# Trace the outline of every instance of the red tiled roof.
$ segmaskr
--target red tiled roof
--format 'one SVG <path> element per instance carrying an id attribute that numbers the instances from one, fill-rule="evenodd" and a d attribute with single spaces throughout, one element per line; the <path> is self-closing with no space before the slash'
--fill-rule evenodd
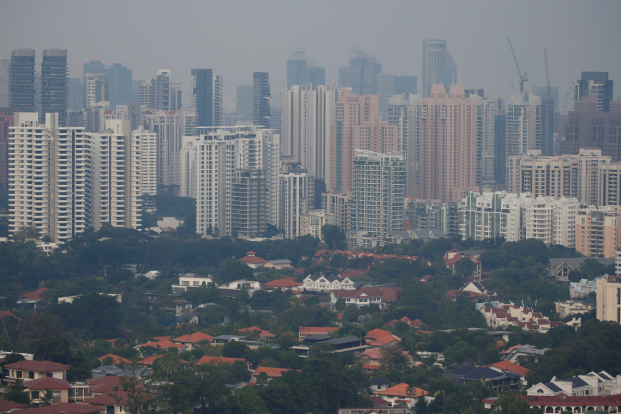
<path id="1" fill-rule="evenodd" d="M 377 397 L 372 397 L 374 396 L 370 397 L 369 398 L 374 407 L 388 406 L 390 404 L 389 402 Z"/>
<path id="2" fill-rule="evenodd" d="M 562 406 L 585 407 L 621 407 L 621 395 L 593 396 L 568 396 L 562 393 L 554 396 L 518 396 L 527 401 L 530 405 L 543 406 Z"/>
<path id="3" fill-rule="evenodd" d="M 258 367 L 252 374 L 252 376 L 257 376 L 261 373 L 265 372 L 269 378 L 274 378 L 282 376 L 283 372 L 290 371 L 290 369 L 279 368 L 265 367 Z"/>
<path id="4" fill-rule="evenodd" d="M 391 336 L 386 336 L 370 342 L 369 345 L 372 346 L 382 347 L 383 346 L 393 342 L 393 341 L 400 342 L 400 340 L 395 338 Z"/>
<path id="5" fill-rule="evenodd" d="M 12 317 L 19 320 L 21 318 L 19 318 L 10 311 L 8 310 L 0 310 L 0 317 Z"/>
<path id="6" fill-rule="evenodd" d="M 155 360 L 156 360 L 164 356 L 165 355 L 156 355 L 158 356 L 153 356 L 142 359 L 144 360 L 138 361 L 138 364 L 143 365 L 152 366 Z M 188 362 L 184 360 L 180 359 L 179 360 L 180 362 L 184 364 L 187 364 Z"/>
<path id="7" fill-rule="evenodd" d="M 116 364 L 122 363 L 129 364 L 130 362 L 131 361 L 127 359 L 113 354 L 108 354 L 98 358 L 99 362 L 103 362 L 104 359 L 108 357 L 112 358 L 113 363 Z"/>
<path id="8" fill-rule="evenodd" d="M 255 256 L 246 256 L 237 260 L 239 261 L 239 262 L 252 264 L 267 263 L 267 261 L 259 257 Z"/>
<path id="9" fill-rule="evenodd" d="M 46 377 L 32 380 L 27 382 L 26 385 L 28 389 L 35 390 L 43 390 L 47 389 L 52 390 L 67 390 L 71 389 L 70 382 L 56 378 Z"/>
<path id="10" fill-rule="evenodd" d="M 346 270 L 342 272 L 339 276 L 343 278 L 347 277 L 350 278 L 355 277 L 359 277 L 363 275 L 368 272 L 368 269 L 346 269 Z"/>
<path id="11" fill-rule="evenodd" d="M 7 412 L 11 410 L 15 410 L 15 409 L 28 407 L 28 405 L 26 404 L 15 403 L 15 402 L 3 400 L 0 399 L 0 412 Z"/>
<path id="12" fill-rule="evenodd" d="M 171 348 L 175 348 L 179 349 L 185 347 L 183 346 L 184 345 L 176 344 L 168 340 L 162 340 L 164 341 L 151 342 L 139 345 L 139 347 L 151 347 L 163 349 Z"/>
<path id="13" fill-rule="evenodd" d="M 302 336 L 307 336 L 320 334 L 324 334 L 326 335 L 339 329 L 339 327 L 300 327 L 299 330 L 299 335 Z"/>
<path id="14" fill-rule="evenodd" d="M 357 298 L 365 295 L 369 297 L 381 297 L 385 294 L 381 289 L 377 288 L 362 288 L 354 290 L 350 289 L 346 289 L 332 290 L 332 294 L 338 298 L 344 297 L 342 298 Z"/>
<path id="15" fill-rule="evenodd" d="M 42 293 L 48 290 L 47 288 L 41 288 L 37 290 L 36 291 L 27 293 L 19 297 L 22 298 L 36 300 L 42 300 L 42 298 L 40 296 Z"/>
<path id="16" fill-rule="evenodd" d="M 172 340 L 173 342 L 192 343 L 197 343 L 203 340 L 207 340 L 209 342 L 213 342 L 213 337 L 210 335 L 206 334 L 202 332 L 194 332 L 196 333 L 181 336 Z"/>
<path id="17" fill-rule="evenodd" d="M 171 336 L 160 336 L 158 337 L 154 337 L 155 340 L 160 341 L 170 340 L 173 337 Z"/>
<path id="18" fill-rule="evenodd" d="M 275 280 L 266 283 L 265 282 L 264 287 L 275 287 L 273 288 L 280 287 L 297 287 L 302 285 L 302 284 L 288 278 L 283 279 Z"/>
<path id="19" fill-rule="evenodd" d="M 246 255 L 250 256 L 251 255 L 256 255 L 256 252 L 252 251 L 248 251 L 247 253 L 246 251 Z"/>
<path id="20" fill-rule="evenodd" d="M 381 366 L 379 365 L 374 365 L 366 364 L 368 365 L 363 365 L 363 369 L 372 370 L 379 370 Z"/>
<path id="21" fill-rule="evenodd" d="M 96 405 L 120 405 L 124 404 L 127 398 L 127 392 L 115 392 L 116 396 L 108 395 L 99 395 L 84 401 L 85 404 Z"/>
<path id="22" fill-rule="evenodd" d="M 214 365 L 223 364 L 233 364 L 238 361 L 246 363 L 248 362 L 244 359 L 238 358 L 216 357 L 212 356 L 204 356 L 196 363 L 199 364 L 216 364 Z"/>
<path id="23" fill-rule="evenodd" d="M 364 339 L 378 339 L 387 336 L 391 334 L 389 331 L 387 331 L 380 329 L 374 329 L 370 331 L 364 336 Z"/>
<path id="24" fill-rule="evenodd" d="M 410 396 L 407 392 L 409 385 L 405 383 L 401 383 L 394 386 L 383 391 L 377 392 L 376 395 L 382 395 L 404 397 L 413 398 L 417 398 L 424 395 L 429 395 L 428 391 L 425 391 L 419 388 L 413 387 L 412 388 L 414 391 L 414 395 Z"/>
<path id="25" fill-rule="evenodd" d="M 5 368 L 11 369 L 32 371 L 35 372 L 47 372 L 66 371 L 70 369 L 70 366 L 56 363 L 49 361 L 41 361 L 23 360 L 17 362 L 5 365 Z"/>
<path id="26" fill-rule="evenodd" d="M 524 377 L 530 372 L 530 370 L 519 365 L 508 361 L 504 360 L 485 366 L 489 367 L 493 366 L 501 369 L 504 371 L 509 371 L 517 374 Z"/>
<path id="27" fill-rule="evenodd" d="M 368 349 L 367 349 L 363 352 L 362 357 L 366 357 L 373 360 L 377 360 L 381 359 L 382 355 L 382 354 L 381 350 L 372 348 Z"/>
<path id="28" fill-rule="evenodd" d="M 259 336 L 262 338 L 272 338 L 277 336 L 273 334 L 266 330 L 264 330 L 255 326 L 252 326 L 254 327 L 240 329 L 237 331 L 242 332 L 248 332 L 250 331 L 255 332 L 259 332 Z"/>
<path id="29" fill-rule="evenodd" d="M 92 407 L 88 405 L 77 403 L 56 403 L 58 404 L 53 404 L 47 407 L 55 411 L 72 414 L 90 414 L 100 412 L 105 409 L 102 407 Z"/>

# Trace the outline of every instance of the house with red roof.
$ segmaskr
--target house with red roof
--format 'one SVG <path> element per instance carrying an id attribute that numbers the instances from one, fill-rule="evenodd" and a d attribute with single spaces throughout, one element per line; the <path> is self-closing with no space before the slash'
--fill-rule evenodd
<path id="1" fill-rule="evenodd" d="M 504 371 L 508 371 L 514 373 L 523 377 L 526 377 L 530 370 L 517 364 L 513 363 L 509 361 L 504 360 L 485 366 L 486 367 L 491 368 L 495 368 L 499 369 L 504 372 Z"/>
<path id="2" fill-rule="evenodd" d="M 137 364 L 147 366 L 152 366 L 156 360 L 164 356 L 165 355 L 159 355 L 155 356 L 151 356 L 143 359 L 137 362 Z M 181 359 L 179 359 L 179 362 L 183 364 L 187 364 L 189 362 Z"/>
<path id="3" fill-rule="evenodd" d="M 465 255 L 465 252 L 457 252 L 456 250 L 452 250 L 445 253 L 445 266 L 449 269 L 455 274 L 456 270 L 455 264 L 462 259 L 467 259 L 472 261 L 476 266 L 474 271 L 472 275 L 475 282 L 479 282 L 481 279 L 482 264 L 477 258 L 470 256 Z"/>
<path id="4" fill-rule="evenodd" d="M 275 289 L 286 290 L 297 290 L 302 284 L 290 278 L 280 279 L 271 281 L 264 284 L 264 289 L 270 291 Z"/>
<path id="5" fill-rule="evenodd" d="M 375 396 L 390 402 L 393 406 L 399 403 L 405 403 L 410 408 L 414 406 L 420 396 L 427 398 L 429 394 L 429 392 L 416 387 L 411 387 L 405 383 L 401 383 L 382 391 L 374 392 Z"/>
<path id="6" fill-rule="evenodd" d="M 115 391 L 114 394 L 111 393 L 99 395 L 84 401 L 84 404 L 87 404 L 91 406 L 105 408 L 107 414 L 126 414 L 123 408 L 127 403 L 128 393 L 124 391 Z M 156 396 L 153 395 L 146 399 L 146 407 L 141 407 L 148 410 L 148 403 Z"/>
<path id="7" fill-rule="evenodd" d="M 541 314 L 528 307 L 517 305 L 512 302 L 506 303 L 492 302 L 480 303 L 476 305 L 477 309 L 482 313 L 486 320 L 487 326 L 495 329 L 508 326 L 518 326 L 525 330 L 535 330 L 541 333 L 545 333 L 554 327 L 563 325 L 563 321 L 556 321 L 552 322 Z M 574 318 L 573 323 L 579 325 L 581 321 Z"/>
<path id="8" fill-rule="evenodd" d="M 27 293 L 21 296 L 16 302 L 16 304 L 21 306 L 24 309 L 29 309 L 34 310 L 42 308 L 45 304 L 41 295 L 41 294 L 49 289 L 45 288 L 41 288 L 35 291 Z"/>
<path id="9" fill-rule="evenodd" d="M 290 371 L 290 369 L 281 368 L 263 367 L 259 367 L 251 374 L 251 383 L 256 383 L 258 378 L 261 373 L 265 373 L 268 378 L 268 382 L 275 378 L 281 377 L 284 372 Z"/>
<path id="10" fill-rule="evenodd" d="M 276 335 L 273 334 L 266 330 L 264 330 L 255 326 L 248 328 L 239 329 L 238 332 L 247 334 L 253 332 L 258 332 L 259 336 L 259 340 L 264 340 L 276 338 Z"/>
<path id="11" fill-rule="evenodd" d="M 26 299 L 37 300 L 42 300 L 41 295 L 41 294 L 49 289 L 45 288 L 40 288 L 33 292 L 30 292 L 20 296 L 20 298 Z"/>
<path id="12" fill-rule="evenodd" d="M 193 344 L 191 345 L 197 344 L 201 341 L 205 340 L 212 344 L 213 340 L 213 336 L 207 334 L 199 331 L 194 333 L 181 336 L 170 340 L 174 343 L 183 345 L 188 344 Z"/>
<path id="13" fill-rule="evenodd" d="M 372 304 L 377 304 L 382 309 L 387 306 L 382 301 L 384 294 L 383 290 L 378 288 L 360 288 L 362 289 L 348 290 L 343 289 L 339 290 L 334 290 L 330 292 L 332 310 L 335 309 L 336 303 L 338 299 L 343 298 L 346 305 L 353 304 L 359 307 L 366 306 Z"/>
<path id="14" fill-rule="evenodd" d="M 25 383 L 36 379 L 45 378 L 53 378 L 61 380 L 66 380 L 67 372 L 70 368 L 70 366 L 49 361 L 43 361 L 23 360 L 17 362 L 5 365 L 4 367 L 8 374 L 7 373 L 6 381 L 13 382 L 20 380 Z"/>
<path id="15" fill-rule="evenodd" d="M 169 340 L 163 340 L 161 341 L 150 342 L 143 344 L 141 344 L 136 347 L 138 349 L 142 347 L 152 347 L 162 349 L 174 348 L 179 349 L 184 348 L 184 345 L 175 343 Z"/>
<path id="16" fill-rule="evenodd" d="M 299 331 L 299 339 L 302 339 L 308 336 L 315 335 L 328 335 L 333 332 L 339 329 L 339 327 L 304 327 L 300 326 Z"/>
<path id="17" fill-rule="evenodd" d="M 99 361 L 102 362 L 107 358 L 111 358 L 114 365 L 118 365 L 122 363 L 124 364 L 128 364 L 132 363 L 128 359 L 112 354 L 108 354 L 98 358 Z"/>
<path id="18" fill-rule="evenodd" d="M 342 278 L 355 278 L 360 277 L 369 271 L 369 269 L 347 269 L 338 275 Z"/>
<path id="19" fill-rule="evenodd" d="M 68 381 L 50 377 L 45 377 L 29 381 L 26 385 L 31 403 L 38 404 L 43 403 L 46 397 L 46 393 L 49 393 L 52 399 L 52 403 L 69 403 L 69 391 L 72 387 Z"/>
<path id="20" fill-rule="evenodd" d="M 5 414 L 9 412 L 25 408 L 29 407 L 28 406 L 27 404 L 22 404 L 4 400 L 0 399 L 0 414 Z"/>
<path id="21" fill-rule="evenodd" d="M 445 295 L 446 300 L 447 299 L 451 299 L 455 301 L 456 301 L 458 296 L 462 295 L 473 302 L 474 303 L 476 303 L 478 299 L 482 298 L 485 296 L 483 295 L 475 292 L 462 290 L 449 290 Z"/>
<path id="22" fill-rule="evenodd" d="M 237 362 L 242 362 L 246 364 L 250 371 L 250 364 L 247 360 L 240 358 L 217 357 L 211 356 L 203 356 L 197 363 L 197 365 L 204 364 L 212 364 L 216 365 L 225 364 L 234 364 Z"/>
<path id="23" fill-rule="evenodd" d="M 254 269 L 255 268 L 261 267 L 268 263 L 268 261 L 256 256 L 256 253 L 252 251 L 248 251 L 247 253 L 246 251 L 246 256 L 240 259 L 238 259 L 238 261 L 245 264 Z"/>
<path id="24" fill-rule="evenodd" d="M 5 317 L 9 318 L 13 318 L 17 320 L 22 320 L 19 318 L 10 311 L 8 310 L 0 310 L 0 318 L 4 318 Z"/>
<path id="25" fill-rule="evenodd" d="M 621 408 L 621 395 L 590 396 L 572 396 L 562 393 L 553 396 L 539 395 L 523 395 L 518 397 L 528 402 L 531 408 L 540 410 L 544 413 L 559 413 L 569 411 L 575 413 L 583 413 L 597 411 L 611 413 L 618 413 Z M 486 409 L 497 410 L 496 403 L 496 398 L 487 398 L 482 400 Z"/>

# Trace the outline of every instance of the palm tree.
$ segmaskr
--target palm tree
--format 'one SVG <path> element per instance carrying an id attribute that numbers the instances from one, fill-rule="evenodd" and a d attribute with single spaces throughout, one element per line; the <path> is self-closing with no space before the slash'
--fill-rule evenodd
<path id="1" fill-rule="evenodd" d="M 163 374 L 167 377 L 173 376 L 181 372 L 182 368 L 178 357 L 170 355 L 172 356 L 165 356 L 157 360 L 157 367 L 160 371 Z"/>

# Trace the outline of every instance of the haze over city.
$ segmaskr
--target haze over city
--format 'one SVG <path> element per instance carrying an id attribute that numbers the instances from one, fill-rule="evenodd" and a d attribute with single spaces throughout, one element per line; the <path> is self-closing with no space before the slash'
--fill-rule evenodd
<path id="1" fill-rule="evenodd" d="M 513 94 L 511 80 L 518 89 L 518 76 L 506 37 L 511 38 L 521 69 L 528 72 L 527 91 L 533 86 L 546 86 L 543 48 L 547 49 L 551 85 L 558 87 L 561 108 L 567 91 L 583 71 L 608 71 L 611 79 L 621 79 L 621 54 L 615 53 L 621 36 L 618 19 L 621 14 L 621 1 L 443 1 L 423 2 L 395 1 L 289 1 L 285 0 L 209 2 L 199 1 L 68 1 L 58 2 L 0 1 L 0 58 L 9 60 L 12 49 L 32 48 L 38 51 L 52 47 L 68 50 L 69 77 L 82 78 L 82 64 L 97 59 L 108 65 L 118 62 L 132 69 L 134 79 L 150 79 L 158 69 L 170 69 L 172 78 L 181 84 L 185 98 L 190 96 L 190 68 L 208 67 L 223 76 L 224 97 L 234 99 L 236 85 L 252 83 L 252 71 L 270 72 L 272 99 L 276 98 L 286 80 L 286 58 L 299 47 L 306 47 L 308 58 L 315 58 L 317 66 L 326 67 L 326 82 L 338 84 L 338 67 L 347 66 L 350 47 L 358 47 L 380 60 L 385 70 L 398 75 L 416 75 L 421 87 L 422 41 L 435 38 L 445 40 L 458 68 L 458 79 L 467 88 L 483 88 L 488 96 L 507 96 Z"/>

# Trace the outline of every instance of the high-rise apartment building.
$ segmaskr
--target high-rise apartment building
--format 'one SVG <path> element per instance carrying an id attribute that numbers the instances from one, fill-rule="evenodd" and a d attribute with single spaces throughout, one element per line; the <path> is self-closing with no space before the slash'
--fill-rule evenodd
<path id="1" fill-rule="evenodd" d="M 353 185 L 353 165 L 356 149 L 362 149 L 381 153 L 398 151 L 398 125 L 390 125 L 379 117 L 377 95 L 368 95 L 356 96 L 351 90 L 342 88 L 336 104 L 335 111 L 335 121 L 332 127 L 332 147 L 330 181 L 328 185 L 329 190 L 340 193 L 352 191 Z"/>
<path id="2" fill-rule="evenodd" d="M 89 63 L 85 63 L 83 66 L 83 74 L 85 75 L 88 73 L 105 73 L 105 69 L 106 69 L 105 65 L 100 61 L 90 61 Z"/>
<path id="3" fill-rule="evenodd" d="M 334 85 L 322 86 L 315 86 L 310 84 L 285 86 L 282 93 L 282 133 L 281 137 L 282 149 L 282 155 L 295 156 L 301 168 L 306 170 L 317 179 L 326 182 L 330 182 L 330 166 L 332 154 L 331 129 L 334 121 L 335 101 L 336 91 Z"/>
<path id="4" fill-rule="evenodd" d="M 11 61 L 7 59 L 2 59 L 0 62 L 0 107 L 9 107 L 9 91 L 10 63 Z"/>
<path id="5" fill-rule="evenodd" d="M 284 231 L 285 238 L 296 238 L 302 236 L 302 217 L 310 212 L 313 208 L 315 195 L 314 181 L 314 176 L 303 169 L 291 169 L 287 172 L 280 175 L 280 209 L 281 207 L 279 228 Z"/>
<path id="6" fill-rule="evenodd" d="M 596 103 L 596 110 L 599 111 L 610 112 L 610 103 L 613 99 L 613 81 L 608 79 L 608 72 L 582 72 L 582 78 L 574 85 L 573 100 L 578 101 L 585 97 L 591 97 L 595 99 Z"/>
<path id="7" fill-rule="evenodd" d="M 349 65 L 346 78 L 347 82 L 345 86 L 342 81 L 340 87 L 344 86 L 352 88 L 353 93 L 357 95 L 377 94 L 377 76 L 382 70 L 382 64 L 378 59 L 368 54 L 361 49 L 350 49 L 350 53 L 354 56 L 349 61 Z"/>
<path id="8" fill-rule="evenodd" d="M 109 88 L 107 79 L 105 74 L 101 73 L 92 73 L 85 73 L 84 78 L 83 86 L 84 98 L 83 102 L 85 108 L 97 107 L 99 102 L 108 102 L 107 106 L 109 107 Z"/>
<path id="9" fill-rule="evenodd" d="M 609 103 L 609 112 L 600 111 L 596 110 L 595 98 L 588 97 L 576 102 L 574 106 L 575 110 L 568 113 L 569 121 L 565 129 L 565 139 L 559 142 L 560 154 L 577 154 L 580 148 L 598 148 L 602 150 L 602 155 L 610 157 L 612 162 L 621 162 L 621 97 Z"/>
<path id="10" fill-rule="evenodd" d="M 80 111 L 83 107 L 83 102 L 84 97 L 83 92 L 82 81 L 78 78 L 68 78 L 67 81 L 68 89 L 67 87 L 68 102 L 67 106 L 69 111 Z"/>
<path id="11" fill-rule="evenodd" d="M 380 153 L 364 150 L 356 149 L 354 162 L 353 203 L 351 213 L 351 231 L 366 231 L 376 236 L 384 236 L 391 231 L 403 229 L 404 198 L 406 194 L 406 167 L 404 154 L 398 152 Z"/>
<path id="12" fill-rule="evenodd" d="M 586 257 L 600 257 L 611 258 L 615 257 L 615 252 L 621 248 L 621 207 L 617 206 L 593 207 L 595 206 L 583 206 L 578 209 L 576 223 L 576 250 Z"/>
<path id="13" fill-rule="evenodd" d="M 409 100 L 409 95 L 412 94 L 417 95 L 417 76 L 403 75 L 405 76 L 395 76 L 395 95 L 405 94 L 404 100 Z"/>
<path id="14" fill-rule="evenodd" d="M 51 48 L 43 51 L 43 56 L 41 76 L 41 115 L 42 119 L 47 113 L 58 113 L 58 121 L 60 126 L 65 126 L 68 100 L 67 93 L 68 89 L 67 82 L 68 69 L 67 66 L 67 49 L 60 49 Z"/>
<path id="15" fill-rule="evenodd" d="M 271 95 L 270 91 L 269 74 L 266 72 L 253 72 L 253 125 L 265 128 L 271 128 L 270 119 L 270 99 Z"/>
<path id="16" fill-rule="evenodd" d="M 460 202 L 452 202 L 448 203 L 435 200 L 414 200 L 406 197 L 405 201 L 404 222 L 404 228 L 414 230 L 440 230 L 444 233 L 450 235 L 459 235 L 459 208 Z"/>
<path id="17" fill-rule="evenodd" d="M 506 125 L 506 157 L 525 154 L 529 151 L 541 151 L 542 147 L 543 132 L 542 127 L 542 101 L 541 97 L 527 93 L 510 97 L 507 100 Z"/>
<path id="18" fill-rule="evenodd" d="M 181 106 L 181 93 L 180 84 L 173 83 L 171 77 L 170 70 L 164 69 L 160 69 L 156 74 L 156 76 L 150 80 L 146 81 L 141 84 L 141 105 L 146 108 L 170 111 L 180 110 Z"/>
<path id="19" fill-rule="evenodd" d="M 35 96 L 36 92 L 35 87 L 35 51 L 32 49 L 17 49 L 12 51 L 9 72 L 9 107 L 16 108 L 24 112 L 35 112 Z"/>
<path id="20" fill-rule="evenodd" d="M 41 237 L 48 236 L 53 242 L 65 242 L 90 226 L 90 186 L 91 182 L 90 169 L 91 147 L 89 135 L 85 133 L 83 128 L 59 127 L 56 114 L 46 114 L 46 124 L 39 124 L 37 113 L 15 113 L 15 126 L 10 128 L 9 187 L 11 191 L 9 198 L 9 232 L 11 236 L 24 227 L 36 227 Z"/>
<path id="21" fill-rule="evenodd" d="M 596 281 L 596 315 L 598 320 L 614 322 L 621 324 L 621 276 L 617 275 L 604 275 L 606 276 Z"/>
<path id="22" fill-rule="evenodd" d="M 388 116 L 389 99 L 395 95 L 395 78 L 394 74 L 384 71 L 382 71 L 376 75 L 376 93 L 378 96 L 379 113 L 382 119 L 386 120 Z"/>
<path id="23" fill-rule="evenodd" d="M 480 101 L 481 123 L 481 133 L 480 158 L 481 162 L 480 169 L 481 178 L 480 182 L 485 181 L 493 181 L 495 178 L 495 159 L 496 155 L 495 151 L 496 141 L 496 123 L 497 117 L 500 113 L 500 106 L 501 100 L 498 98 L 482 98 Z"/>
<path id="24" fill-rule="evenodd" d="M 506 112 L 501 109 L 500 114 L 495 116 L 494 151 L 494 181 L 498 184 L 504 184 L 506 177 L 506 167 L 507 149 L 506 145 L 507 123 L 507 119 Z"/>
<path id="25" fill-rule="evenodd" d="M 477 145 L 480 141 L 479 135 L 481 131 L 479 124 L 477 102 L 476 98 L 464 98 L 464 90 L 462 85 L 452 85 L 448 96 L 442 84 L 434 84 L 431 89 L 430 97 L 421 99 L 416 121 L 410 116 L 410 132 L 409 141 L 417 144 L 409 146 L 408 162 L 414 162 L 415 170 L 408 180 L 412 182 L 412 195 L 419 198 L 437 200 L 446 202 L 462 200 L 470 191 L 478 191 L 477 182 Z"/>
<path id="26" fill-rule="evenodd" d="M 213 126 L 213 74 L 211 69 L 191 69 L 192 83 L 192 108 L 195 108 L 197 112 L 197 122 L 198 126 Z"/>
<path id="27" fill-rule="evenodd" d="M 558 106 L 559 96 L 559 91 L 558 87 L 550 87 L 550 95 L 554 100 L 554 112 L 557 113 L 559 112 Z M 547 86 L 541 87 L 533 86 L 531 90 L 533 94 L 542 97 L 546 97 L 548 94 L 548 90 Z"/>
<path id="28" fill-rule="evenodd" d="M 253 85 L 238 85 L 236 93 L 236 108 L 238 114 L 246 121 L 253 121 L 253 104 L 254 98 Z"/>
<path id="29" fill-rule="evenodd" d="M 136 147 L 138 153 L 136 157 L 137 165 L 139 169 L 137 191 L 138 197 L 145 194 L 153 196 L 157 195 L 158 185 L 158 147 L 157 134 L 145 130 L 141 124 L 137 129 L 132 130 L 131 139 L 133 140 L 131 145 Z"/>
<path id="30" fill-rule="evenodd" d="M 268 191 L 266 172 L 264 169 L 242 169 L 234 171 L 231 190 L 231 206 L 230 210 L 231 222 L 231 236 L 245 238 L 262 236 L 267 229 L 269 215 L 267 211 L 269 204 L 270 195 Z"/>
<path id="31" fill-rule="evenodd" d="M 127 120 L 131 121 L 131 129 L 134 130 L 139 128 L 142 124 L 142 112 L 140 102 L 132 101 L 126 102 L 121 105 L 116 105 L 116 119 L 123 120 Z"/>
<path id="32" fill-rule="evenodd" d="M 239 127 L 198 128 L 199 138 L 195 143 L 196 147 L 195 192 L 197 207 L 196 225 L 198 234 L 215 234 L 232 236 L 238 232 L 233 219 L 255 215 L 264 215 L 265 219 L 256 218 L 257 221 L 277 226 L 279 222 L 279 167 L 280 149 L 279 136 L 270 130 L 253 126 L 237 126 Z M 236 203 L 235 215 L 233 215 L 233 201 L 237 198 L 235 191 L 259 191 L 262 187 L 250 183 L 243 185 L 239 182 L 235 185 L 235 180 L 241 178 L 238 173 L 244 170 L 262 170 L 265 181 L 267 198 L 262 209 L 263 203 Z M 246 209 L 245 213 L 239 209 Z"/>
<path id="33" fill-rule="evenodd" d="M 109 95 L 110 107 L 113 108 L 127 101 L 133 101 L 137 99 L 132 92 L 132 70 L 124 66 L 120 63 L 115 63 L 111 66 L 106 67 L 105 72 L 104 72 L 108 81 L 109 89 Z"/>
<path id="34" fill-rule="evenodd" d="M 351 212 L 353 204 L 353 201 L 351 193 L 346 194 L 328 193 L 322 193 L 322 202 L 321 209 L 328 214 L 333 214 L 335 218 L 335 224 L 341 229 L 346 232 L 351 229 Z"/>
<path id="35" fill-rule="evenodd" d="M 305 49 L 301 48 L 287 58 L 287 85 L 291 86 L 296 85 L 300 85 L 311 84 L 316 86 L 319 85 L 325 85 L 325 68 L 316 66 L 313 59 L 309 60 L 306 57 L 306 53 Z"/>
<path id="36" fill-rule="evenodd" d="M 428 39 L 423 42 L 423 56 L 422 89 L 423 97 L 429 97 L 431 92 L 432 85 L 437 84 L 443 84 L 448 95 L 450 88 L 452 84 L 457 83 L 457 68 L 450 53 L 446 48 L 446 41 L 437 39 Z"/>
<path id="37" fill-rule="evenodd" d="M 143 116 L 144 127 L 148 131 L 157 135 L 158 148 L 157 152 L 158 178 L 158 184 L 166 186 L 175 185 L 179 185 L 180 181 L 180 155 L 183 131 L 183 121 L 180 111 L 170 111 L 149 109 Z"/>
<path id="38" fill-rule="evenodd" d="M 182 197 L 188 197 L 196 199 L 196 177 L 197 173 L 196 169 L 197 163 L 197 151 L 200 144 L 200 138 L 197 136 L 184 136 L 182 138 L 182 147 L 180 153 L 180 184 L 179 195 Z"/>
<path id="39" fill-rule="evenodd" d="M 8 129 L 14 125 L 14 115 L 18 111 L 12 108 L 0 108 L 0 189 L 3 191 L 8 191 L 9 175 L 9 143 L 10 129 Z"/>
<path id="40" fill-rule="evenodd" d="M 213 75 L 212 88 L 212 118 L 213 126 L 223 126 L 223 111 L 224 113 L 223 104 L 223 87 L 222 76 L 218 75 Z"/>
<path id="41" fill-rule="evenodd" d="M 598 181 L 599 187 L 597 203 L 592 203 L 601 206 L 612 206 L 621 205 L 621 163 L 606 163 L 600 165 L 599 172 L 599 179 Z"/>

